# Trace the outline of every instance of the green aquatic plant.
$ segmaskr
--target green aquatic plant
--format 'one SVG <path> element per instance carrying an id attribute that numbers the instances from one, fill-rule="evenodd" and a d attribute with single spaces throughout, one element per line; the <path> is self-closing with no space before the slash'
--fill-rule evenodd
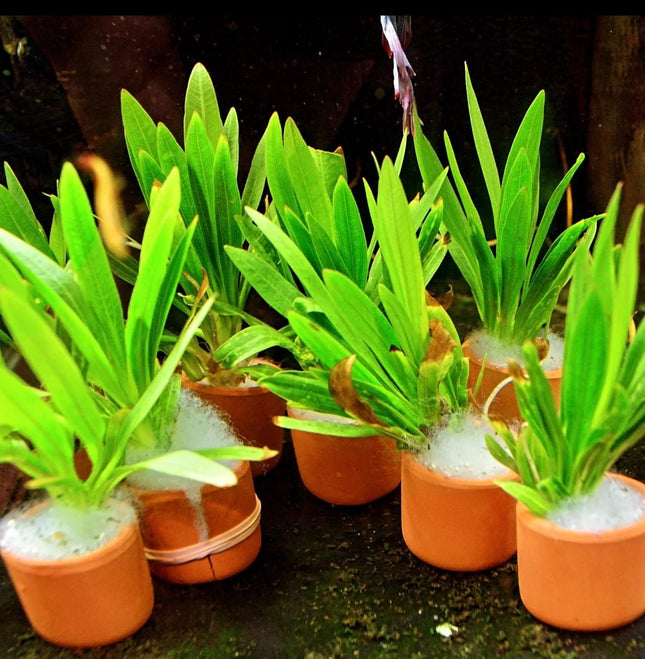
<path id="1" fill-rule="evenodd" d="M 279 417 L 274 420 L 281 427 L 348 436 L 384 435 L 394 437 L 401 446 L 412 447 L 427 442 L 427 433 L 445 411 L 463 408 L 468 404 L 467 376 L 469 363 L 463 356 L 458 336 L 446 310 L 426 294 L 426 281 L 417 232 L 419 226 L 415 205 L 409 203 L 394 164 L 386 157 L 379 171 L 378 196 L 365 183 L 370 214 L 382 259 L 383 277 L 376 287 L 377 299 L 373 299 L 347 274 L 326 267 L 319 273 L 290 238 L 269 219 L 249 210 L 251 216 L 292 269 L 307 294 L 294 296 L 286 313 L 291 328 L 311 356 L 311 362 L 301 369 L 273 372 L 260 378 L 259 383 L 286 399 L 289 405 L 352 419 L 359 422 L 352 424 Z M 432 222 L 440 221 L 442 206 L 440 201 L 431 207 Z"/>
<path id="2" fill-rule="evenodd" d="M 231 259 L 266 303 L 286 321 L 295 299 L 312 294 L 312 282 L 318 282 L 327 270 L 339 272 L 349 279 L 375 303 L 379 306 L 378 286 L 390 278 L 376 234 L 368 235 L 369 222 L 363 219 L 356 198 L 348 181 L 346 164 L 341 151 L 329 152 L 308 146 L 292 118 L 287 119 L 283 128 L 276 113 L 271 118 L 265 135 L 267 174 L 271 203 L 264 215 L 250 208 L 239 222 L 248 240 L 248 250 L 230 245 L 225 248 Z M 243 362 L 259 350 L 279 346 L 291 352 L 302 367 L 307 367 L 312 356 L 288 325 L 278 330 L 257 323 L 248 326 L 217 349 L 215 357 L 228 367 Z M 438 183 L 422 196 L 413 198 L 401 212 L 410 216 L 421 261 L 423 288 L 430 281 L 447 253 L 447 246 L 439 233 L 440 212 L 432 207 L 438 188 Z M 400 173 L 407 144 L 405 133 L 394 163 L 395 172 Z"/>
<path id="3" fill-rule="evenodd" d="M 23 357 L 33 372 L 36 384 L 22 378 L 0 362 L 0 462 L 10 462 L 30 476 L 29 487 L 46 489 L 54 499 L 76 506 L 101 506 L 119 482 L 135 471 L 149 469 L 219 485 L 233 484 L 237 478 L 228 467 L 213 459 L 266 459 L 265 450 L 246 447 L 215 448 L 197 452 L 167 450 L 177 407 L 180 381 L 176 370 L 186 347 L 210 308 L 208 302 L 189 319 L 166 358 L 160 361 L 160 341 L 192 234 L 192 227 L 178 243 L 173 240 L 179 217 L 180 188 L 178 171 L 171 172 L 164 184 L 153 190 L 150 215 L 143 238 L 138 274 L 124 318 L 123 307 L 85 188 L 75 168 L 67 162 L 61 172 L 58 196 L 52 198 L 66 258 L 64 265 L 51 256 L 33 214 L 23 210 L 12 218 L 31 239 L 29 243 L 7 229 L 0 229 L 0 310 L 11 346 Z M 158 457 L 135 464 L 124 464 L 125 449 L 130 443 L 163 449 Z M 88 479 L 80 479 L 74 468 L 74 455 L 78 447 L 84 449 L 92 466 Z"/>
<path id="4" fill-rule="evenodd" d="M 504 424 L 495 424 L 508 449 L 504 451 L 492 438 L 488 439 L 489 450 L 501 462 L 519 474 L 521 483 L 500 482 L 500 486 L 537 514 L 544 515 L 562 501 L 592 492 L 621 456 L 645 436 L 645 324 L 641 323 L 630 338 L 638 287 L 639 246 L 643 212 L 642 204 L 634 210 L 623 244 L 613 244 L 622 186 L 618 186 L 611 199 L 591 255 L 584 251 L 578 253 L 575 260 L 565 322 L 565 342 L 560 409 L 555 405 L 552 392 L 540 367 L 534 344 L 527 342 L 523 348 L 526 364 L 526 375 L 517 363 L 510 364 L 520 409 L 526 421 L 516 437 Z"/>
<path id="5" fill-rule="evenodd" d="M 467 99 L 473 139 L 487 193 L 494 235 L 489 239 L 485 230 L 486 211 L 477 207 L 463 177 L 449 135 L 443 134 L 452 183 L 447 180 L 440 192 L 444 202 L 443 229 L 450 236 L 449 251 L 472 292 L 482 326 L 488 333 L 504 342 L 520 346 L 528 339 L 545 338 L 559 295 L 569 280 L 573 261 L 577 252 L 587 250 L 594 236 L 599 215 L 576 222 L 566 228 L 549 246 L 549 232 L 566 190 L 585 157 L 581 154 L 552 191 L 541 213 L 540 208 L 544 191 L 540 185 L 540 151 L 544 125 L 545 93 L 540 91 L 526 112 L 510 147 L 501 177 L 481 110 L 466 65 L 465 72 Z M 423 133 L 419 117 L 415 114 L 414 144 L 419 169 L 425 184 L 429 185 L 443 168 L 439 156 Z"/>
<path id="6" fill-rule="evenodd" d="M 239 124 L 236 110 L 232 108 L 223 122 L 212 79 L 203 65 L 199 63 L 194 66 L 189 78 L 185 96 L 182 146 L 163 122 L 156 124 L 139 102 L 125 89 L 121 94 L 122 119 L 129 158 L 145 200 L 149 207 L 155 183 L 165 181 L 172 170 L 177 169 L 181 180 L 182 194 L 180 210 L 185 225 L 176 228 L 178 237 L 189 229 L 195 218 L 199 218 L 188 253 L 174 305 L 187 317 L 206 300 L 213 299 L 209 312 L 183 358 L 182 367 L 192 381 L 204 379 L 221 384 L 238 381 L 244 377 L 234 370 L 222 368 L 214 356 L 217 347 L 239 331 L 244 325 L 262 322 L 244 311 L 251 287 L 225 252 L 225 246 L 244 247 L 245 239 L 236 218 L 245 207 L 258 208 L 265 188 L 265 138 L 258 142 L 242 192 L 238 186 L 239 152 Z M 136 260 L 113 262 L 115 273 L 130 283 L 136 279 Z M 172 332 L 165 338 L 172 343 Z"/>

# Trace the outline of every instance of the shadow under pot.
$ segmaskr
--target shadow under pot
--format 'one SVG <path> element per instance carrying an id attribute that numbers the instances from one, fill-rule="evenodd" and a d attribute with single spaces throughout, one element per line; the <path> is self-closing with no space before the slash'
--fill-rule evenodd
<path id="1" fill-rule="evenodd" d="M 128 485 L 139 513 L 141 530 L 150 571 L 154 576 L 169 582 L 181 584 L 195 584 L 222 580 L 239 573 L 251 565 L 258 555 L 261 548 L 260 501 L 255 492 L 249 461 L 241 461 L 233 468 L 239 482 L 231 487 L 218 487 L 196 483 L 195 489 L 177 490 L 148 490 Z"/>
<path id="2" fill-rule="evenodd" d="M 286 401 L 267 389 L 256 384 L 247 384 L 239 386 L 221 386 L 211 385 L 205 382 L 193 382 L 184 375 L 182 377 L 182 385 L 198 395 L 201 400 L 219 409 L 227 419 L 239 438 L 244 444 L 261 448 L 265 446 L 278 452 L 275 456 L 261 461 L 252 461 L 251 466 L 252 477 L 264 475 L 276 467 L 281 458 L 283 446 L 284 430 L 273 423 L 273 416 L 285 415 Z"/>
<path id="3" fill-rule="evenodd" d="M 109 528 L 111 520 L 121 520 L 121 525 L 106 543 L 88 551 L 83 550 L 74 555 L 63 554 L 58 558 L 22 553 L 3 540 L 1 554 L 11 580 L 26 616 L 34 630 L 44 639 L 57 646 L 71 648 L 89 648 L 110 645 L 131 636 L 145 624 L 152 612 L 154 601 L 153 587 L 135 512 L 125 501 L 109 500 L 107 509 L 97 511 L 99 515 L 105 513 L 109 519 L 98 518 L 102 529 Z M 16 524 L 15 530 L 24 538 L 27 532 L 21 530 L 47 515 L 52 504 L 48 501 L 38 504 L 19 515 L 12 523 Z M 74 544 L 63 527 L 53 526 L 51 519 L 47 524 L 48 534 Z M 83 517 L 83 526 L 92 526 L 91 520 Z M 85 512 L 73 511 L 76 519 Z M 60 529 L 55 533 L 51 532 L 54 527 Z"/>
<path id="4" fill-rule="evenodd" d="M 401 457 L 394 439 L 382 436 L 350 437 L 322 434 L 292 429 L 291 436 L 299 474 L 308 491 L 325 502 L 338 505 L 359 505 L 376 501 L 396 489 L 401 482 Z M 335 417 L 297 408 L 287 408 L 288 415 L 294 418 L 321 420 L 336 419 L 340 422 L 348 422 L 342 417 Z"/>

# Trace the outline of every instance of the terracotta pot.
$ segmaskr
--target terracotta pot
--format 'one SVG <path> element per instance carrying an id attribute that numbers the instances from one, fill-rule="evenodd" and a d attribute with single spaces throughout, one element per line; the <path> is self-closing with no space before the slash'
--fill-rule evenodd
<path id="1" fill-rule="evenodd" d="M 400 454 L 393 439 L 379 436 L 365 437 L 345 437 L 290 430 L 300 477 L 307 490 L 323 501 L 338 505 L 360 505 L 374 501 L 393 491 L 399 484 L 401 479 Z M 299 416 L 299 411 L 289 409 L 287 413 L 291 416 Z"/>
<path id="2" fill-rule="evenodd" d="M 439 568 L 456 571 L 479 571 L 502 564 L 512 557 L 516 550 L 515 525 L 515 500 L 490 479 L 468 479 L 445 476 L 423 465 L 410 453 L 404 453 L 402 459 L 401 498 L 401 521 L 404 540 L 409 549 L 420 559 Z M 510 471 L 507 478 L 516 478 Z"/>
<path id="3" fill-rule="evenodd" d="M 509 422 L 516 421 L 522 418 L 512 381 L 502 388 L 495 396 L 489 408 L 489 416 L 502 418 Z M 477 394 L 473 399 L 482 410 L 488 398 L 499 383 L 510 375 L 506 367 L 487 363 L 484 367 L 484 375 Z M 462 345 L 464 355 L 469 361 L 469 367 L 468 388 L 473 391 L 482 368 L 482 357 L 473 353 L 467 339 Z M 562 368 L 544 371 L 547 377 L 557 405 L 559 408 Z"/>
<path id="4" fill-rule="evenodd" d="M 517 502 L 518 577 L 520 596 L 528 611 L 543 622 L 564 629 L 575 631 L 602 631 L 626 625 L 645 614 L 645 517 L 626 527 L 597 533 L 578 531 L 562 528 L 545 519 L 532 514 L 524 505 Z M 635 488 L 645 497 L 645 483 L 614 473 L 613 478 L 618 478 Z"/>
<path id="5" fill-rule="evenodd" d="M 247 445 L 265 447 L 278 451 L 277 455 L 265 460 L 251 462 L 251 470 L 254 477 L 266 474 L 279 463 L 282 453 L 284 430 L 273 423 L 273 417 L 285 414 L 286 402 L 268 389 L 256 385 L 235 387 L 215 386 L 199 382 L 192 382 L 185 375 L 181 378 L 183 385 L 190 388 L 203 400 L 223 411 L 229 418 L 232 426 L 242 441 Z"/>
<path id="6" fill-rule="evenodd" d="M 112 644 L 128 637 L 140 629 L 148 619 L 153 609 L 154 597 L 152 582 L 136 517 L 118 535 L 102 547 L 87 554 L 50 561 L 24 558 L 4 548 L 1 553 L 9 575 L 28 620 L 36 632 L 46 640 L 58 646 L 76 648 L 88 648 Z M 36 505 L 24 514 L 31 515 L 48 503 Z M 128 506 L 123 501 L 119 505 Z"/>
<path id="7" fill-rule="evenodd" d="M 261 544 L 260 513 L 260 502 L 256 495 L 249 463 L 242 460 L 234 469 L 238 479 L 237 485 L 220 488 L 205 484 L 199 490 L 200 499 L 196 502 L 182 490 L 146 490 L 130 486 L 135 502 L 139 509 L 141 531 L 151 572 L 155 576 L 171 583 L 194 584 L 225 579 L 242 571 L 252 564 L 259 552 Z"/>

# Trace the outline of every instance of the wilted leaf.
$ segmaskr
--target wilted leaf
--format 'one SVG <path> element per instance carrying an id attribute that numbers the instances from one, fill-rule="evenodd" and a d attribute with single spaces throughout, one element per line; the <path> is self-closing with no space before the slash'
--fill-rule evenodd
<path id="1" fill-rule="evenodd" d="M 538 358 L 541 363 L 547 357 L 550 348 L 550 344 L 547 338 L 536 337 L 534 341 L 538 354 Z"/>
<path id="2" fill-rule="evenodd" d="M 509 371 L 513 378 L 517 380 L 528 380 L 522 368 L 519 363 L 514 360 L 509 359 L 507 363 Z"/>
<path id="3" fill-rule="evenodd" d="M 432 337 L 423 361 L 429 361 L 438 362 L 442 361 L 448 357 L 457 345 L 440 321 L 436 319 L 431 319 L 429 324 Z"/>
<path id="4" fill-rule="evenodd" d="M 385 425 L 376 416 L 371 407 L 360 398 L 353 384 L 351 377 L 352 369 L 357 355 L 352 355 L 337 363 L 331 370 L 329 376 L 329 390 L 332 397 L 339 406 L 354 416 L 369 424 Z"/>

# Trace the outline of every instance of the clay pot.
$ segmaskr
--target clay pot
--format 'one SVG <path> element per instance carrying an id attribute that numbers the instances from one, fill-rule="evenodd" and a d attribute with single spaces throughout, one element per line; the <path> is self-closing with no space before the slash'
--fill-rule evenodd
<path id="1" fill-rule="evenodd" d="M 251 462 L 251 472 L 254 477 L 266 474 L 278 464 L 282 454 L 284 431 L 273 423 L 273 416 L 285 415 L 286 401 L 267 389 L 257 385 L 233 387 L 216 386 L 201 382 L 192 382 L 183 374 L 181 383 L 192 390 L 203 400 L 223 411 L 237 434 L 244 444 L 259 447 L 266 447 L 278 451 L 277 455 L 265 460 Z"/>
<path id="2" fill-rule="evenodd" d="M 479 571 L 502 564 L 512 557 L 516 550 L 515 523 L 515 500 L 490 479 L 471 479 L 448 477 L 423 465 L 411 453 L 404 453 L 402 458 L 401 497 L 401 522 L 404 541 L 412 553 L 425 562 L 440 568 L 455 571 Z M 516 478 L 510 471 L 507 478 Z"/>
<path id="3" fill-rule="evenodd" d="M 291 430 L 291 435 L 297 464 L 300 476 L 307 490 L 323 501 L 338 505 L 360 505 L 374 501 L 393 491 L 399 484 L 401 479 L 400 454 L 393 439 L 381 436 L 361 437 L 346 437 Z M 287 414 L 297 418 L 302 415 L 301 411 L 289 408 Z"/>
<path id="4" fill-rule="evenodd" d="M 28 620 L 36 632 L 46 640 L 58 646 L 74 648 L 87 648 L 108 645 L 124 639 L 138 631 L 148 619 L 153 609 L 154 597 L 152 582 L 136 517 L 129 511 L 132 521 L 115 537 L 102 547 L 87 554 L 54 560 L 38 560 L 19 556 L 4 547 L 1 552 L 7 570 Z M 32 515 L 49 503 L 36 506 L 23 514 Z M 118 506 L 129 506 L 124 502 L 118 502 Z"/>
<path id="5" fill-rule="evenodd" d="M 260 502 L 256 495 L 252 475 L 248 461 L 241 461 L 234 469 L 238 479 L 237 484 L 229 487 L 199 486 L 199 501 L 195 500 L 182 490 L 147 490 L 129 486 L 140 515 L 140 525 L 150 569 L 154 576 L 172 583 L 195 584 L 225 579 L 242 571 L 252 564 L 259 552 L 261 544 L 260 513 Z"/>
<path id="6" fill-rule="evenodd" d="M 620 627 L 632 622 L 645 614 L 645 517 L 628 526 L 598 533 L 566 529 L 531 513 L 526 506 L 517 502 L 518 578 L 520 595 L 524 605 L 530 613 L 543 622 L 564 629 L 575 631 L 601 631 Z M 645 497 L 645 483 L 614 473 L 612 478 L 618 478 L 636 489 Z"/>
<path id="7" fill-rule="evenodd" d="M 519 421 L 522 417 L 517 400 L 513 383 L 509 381 L 495 396 L 489 408 L 489 416 L 501 418 L 508 422 Z M 484 366 L 484 375 L 478 391 L 474 399 L 478 406 L 483 409 L 489 397 L 497 385 L 510 375 L 508 368 L 486 362 Z M 472 352 L 468 338 L 462 345 L 463 354 L 469 361 L 468 388 L 473 391 L 482 368 L 482 357 Z M 557 407 L 559 407 L 562 369 L 558 368 L 544 371 L 550 385 Z"/>

